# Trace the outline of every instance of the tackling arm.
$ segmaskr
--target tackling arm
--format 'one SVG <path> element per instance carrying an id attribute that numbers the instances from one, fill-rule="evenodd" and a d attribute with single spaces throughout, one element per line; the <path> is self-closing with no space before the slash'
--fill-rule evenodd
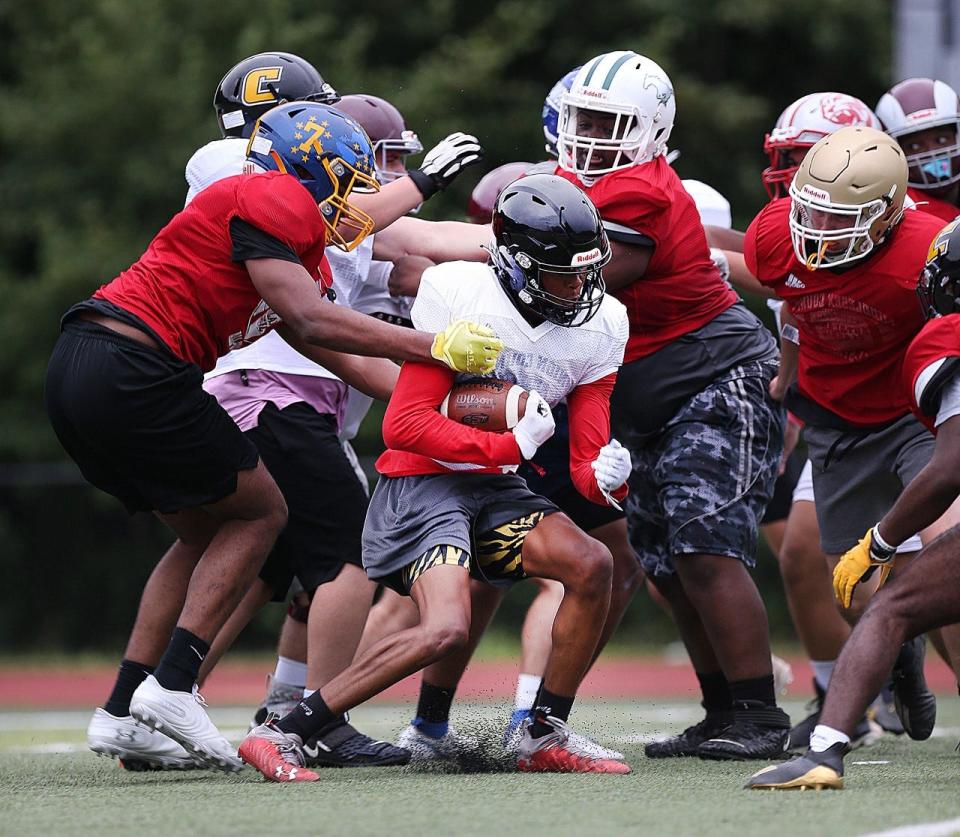
<path id="1" fill-rule="evenodd" d="M 395 262 L 403 256 L 420 256 L 437 263 L 463 260 L 485 262 L 489 256 L 483 245 L 490 245 L 493 235 L 489 225 L 479 225 L 453 221 L 437 222 L 408 217 L 402 217 L 374 237 L 373 257 L 379 260 Z"/>

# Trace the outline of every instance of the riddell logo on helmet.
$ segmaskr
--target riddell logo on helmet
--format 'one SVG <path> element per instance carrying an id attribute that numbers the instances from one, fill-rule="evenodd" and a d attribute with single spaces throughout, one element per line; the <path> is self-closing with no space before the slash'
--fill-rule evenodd
<path id="1" fill-rule="evenodd" d="M 609 91 L 589 88 L 581 88 L 578 92 L 578 94 L 588 98 L 607 99 L 609 95 Z"/>
<path id="2" fill-rule="evenodd" d="M 801 195 L 820 202 L 828 203 L 831 199 L 829 193 L 808 184 L 805 184 L 800 191 Z"/>
<path id="3" fill-rule="evenodd" d="M 937 108 L 927 108 L 929 109 L 918 110 L 906 115 L 907 120 L 910 122 L 915 122 L 922 121 L 937 115 Z"/>
<path id="4" fill-rule="evenodd" d="M 574 254 L 571 264 L 573 266 L 588 264 L 591 264 L 597 261 L 601 258 L 601 252 L 599 248 L 595 248 L 592 250 L 587 252 Z"/>

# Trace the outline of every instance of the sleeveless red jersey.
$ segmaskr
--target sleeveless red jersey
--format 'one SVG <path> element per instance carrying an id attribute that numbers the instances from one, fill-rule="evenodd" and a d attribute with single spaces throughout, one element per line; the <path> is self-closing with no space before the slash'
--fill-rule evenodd
<path id="1" fill-rule="evenodd" d="M 581 188 L 596 206 L 604 222 L 622 225 L 651 239 L 655 248 L 644 276 L 612 294 L 626 306 L 631 327 L 624 359 L 625 363 L 651 354 L 683 335 L 700 328 L 739 301 L 736 293 L 724 283 L 710 256 L 709 248 L 696 204 L 664 157 L 660 156 L 649 162 L 616 171 L 601 177 L 588 187 L 581 183 L 575 174 L 557 168 L 556 173 Z"/>
<path id="2" fill-rule="evenodd" d="M 946 359 L 960 357 L 960 315 L 955 314 L 930 320 L 913 340 L 908 348 L 903 365 L 903 385 L 908 395 L 913 413 L 934 433 L 935 429 L 936 410 L 929 407 L 939 401 L 936 391 L 946 382 L 936 375 L 931 367 Z"/>
<path id="3" fill-rule="evenodd" d="M 259 296 L 243 264 L 232 261 L 231 219 L 240 218 L 290 246 L 323 292 L 332 284 L 331 272 L 324 256 L 326 229 L 316 203 L 306 189 L 293 177 L 277 172 L 252 175 L 239 175 L 223 179 L 204 190 L 157 234 L 138 261 L 94 294 L 141 318 L 180 359 L 197 364 L 204 372 L 213 368 L 218 357 L 252 342 L 280 323 L 280 319 Z"/>
<path id="4" fill-rule="evenodd" d="M 931 215 L 909 209 L 887 242 L 865 259 L 839 271 L 807 269 L 794 255 L 789 228 L 790 197 L 770 202 L 750 224 L 744 242 L 744 255 L 748 269 L 763 283 L 772 287 L 778 296 L 787 301 L 800 329 L 798 388 L 803 395 L 856 426 L 879 425 L 909 413 L 910 404 L 901 382 L 902 360 L 912 338 L 921 330 L 924 320 L 915 289 L 931 243 L 943 224 Z"/>
<path id="5" fill-rule="evenodd" d="M 956 205 L 942 200 L 931 195 L 926 191 L 908 187 L 908 196 L 917 204 L 916 209 L 927 213 L 941 219 L 944 224 L 955 219 L 960 213 L 960 209 Z"/>

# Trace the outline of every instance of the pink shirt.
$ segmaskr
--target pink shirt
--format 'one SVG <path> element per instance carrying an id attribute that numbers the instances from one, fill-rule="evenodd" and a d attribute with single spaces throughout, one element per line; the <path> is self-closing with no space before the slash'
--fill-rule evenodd
<path id="1" fill-rule="evenodd" d="M 339 429 L 346 407 L 348 387 L 341 380 L 252 369 L 235 371 L 209 378 L 204 383 L 204 389 L 216 398 L 243 432 L 257 426 L 259 415 L 266 403 L 272 403 L 280 409 L 302 401 L 314 408 L 318 413 L 335 415 Z"/>

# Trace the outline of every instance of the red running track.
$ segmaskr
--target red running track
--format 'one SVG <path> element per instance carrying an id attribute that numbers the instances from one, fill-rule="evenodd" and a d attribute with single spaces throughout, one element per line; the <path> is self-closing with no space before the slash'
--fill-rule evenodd
<path id="1" fill-rule="evenodd" d="M 108 667 L 87 667 L 75 669 L 7 665 L 0 667 L 0 708 L 55 708 L 96 706 L 105 701 L 113 685 L 115 669 Z M 657 698 L 698 699 L 700 690 L 688 664 L 670 664 L 656 658 L 602 659 L 589 674 L 578 695 L 585 698 L 628 699 Z M 213 674 L 202 691 L 210 705 L 257 705 L 263 697 L 265 676 L 271 664 L 265 663 L 225 663 Z M 484 701 L 512 700 L 518 669 L 517 662 L 475 662 L 467 671 L 457 695 L 461 699 Z M 939 658 L 928 657 L 927 676 L 931 688 L 938 693 L 955 693 L 957 686 L 952 674 Z M 412 676 L 381 693 L 374 701 L 400 703 L 415 701 L 419 687 L 419 676 Z M 789 695 L 797 700 L 811 697 L 811 673 L 807 662 L 791 658 L 795 679 Z"/>

